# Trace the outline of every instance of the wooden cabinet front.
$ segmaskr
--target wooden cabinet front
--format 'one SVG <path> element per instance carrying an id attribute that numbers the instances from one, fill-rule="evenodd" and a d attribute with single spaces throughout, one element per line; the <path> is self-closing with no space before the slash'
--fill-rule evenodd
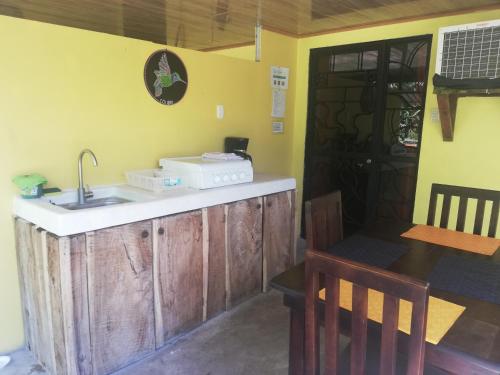
<path id="1" fill-rule="evenodd" d="M 168 339 L 201 323 L 203 319 L 203 247 L 202 214 L 200 210 L 165 217 L 153 220 L 154 236 L 154 263 L 156 334 L 156 346 L 161 348 Z"/>
<path id="2" fill-rule="evenodd" d="M 226 303 L 228 309 L 247 298 L 260 292 L 262 288 L 262 198 L 259 197 L 232 203 L 226 205 L 226 262 L 227 266 L 226 287 Z"/>
<path id="3" fill-rule="evenodd" d="M 55 364 L 53 374 L 70 374 L 89 375 L 93 374 L 92 367 L 92 359 L 90 351 L 90 338 L 87 273 L 86 238 L 85 234 L 79 234 L 69 237 L 58 238 L 52 235 L 47 235 L 48 263 L 48 277 L 52 299 L 49 308 L 52 317 L 53 327 L 52 338 L 54 345 Z"/>
<path id="4" fill-rule="evenodd" d="M 92 374 L 91 362 L 88 311 L 85 234 L 59 238 L 17 217 L 15 222 L 16 230 L 16 244 L 17 248 L 26 345 L 40 363 L 52 374 Z"/>
<path id="5" fill-rule="evenodd" d="M 87 233 L 88 300 L 93 374 L 108 374 L 142 357 L 155 349 L 153 297 L 151 221 L 144 221 Z"/>
<path id="6" fill-rule="evenodd" d="M 203 209 L 204 247 L 204 275 L 205 279 L 204 292 L 204 320 L 211 318 L 226 310 L 226 235 L 225 228 L 226 224 L 225 205 L 218 205 Z"/>
<path id="7" fill-rule="evenodd" d="M 23 313 L 25 332 L 26 345 L 43 365 L 52 371 L 54 367 L 52 351 L 53 353 L 53 347 L 49 341 L 51 326 L 51 320 L 48 314 L 49 310 L 47 305 L 50 300 L 49 289 L 47 283 L 46 271 L 47 265 L 47 250 L 44 245 L 46 238 L 46 232 L 37 230 L 37 227 L 19 218 L 16 222 L 16 238 L 18 254 L 21 286 L 21 294 L 23 301 Z"/>
<path id="8" fill-rule="evenodd" d="M 16 232 L 24 323 L 27 346 L 41 363 L 53 374 L 100 375 L 111 373 L 141 358 L 162 346 L 171 338 L 194 327 L 265 289 L 270 279 L 294 263 L 294 190 L 262 197 L 254 198 L 140 222 L 64 237 L 57 237 L 21 219 L 16 219 Z"/>
<path id="9" fill-rule="evenodd" d="M 275 276 L 284 271 L 293 265 L 295 261 L 295 222 L 294 217 L 295 213 L 294 206 L 295 191 L 287 191 L 269 195 L 264 197 L 263 237 L 263 290 L 267 291 L 270 280 Z"/>

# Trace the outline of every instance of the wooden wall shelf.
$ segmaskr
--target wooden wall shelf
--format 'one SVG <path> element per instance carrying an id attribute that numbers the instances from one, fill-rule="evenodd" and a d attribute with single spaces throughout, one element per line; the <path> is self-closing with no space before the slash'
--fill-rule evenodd
<path id="1" fill-rule="evenodd" d="M 453 141 L 454 128 L 455 126 L 456 113 L 458 98 L 463 97 L 500 97 L 500 88 L 478 89 L 459 89 L 453 88 L 435 87 L 434 92 L 437 96 L 438 105 L 442 131 L 443 141 Z"/>

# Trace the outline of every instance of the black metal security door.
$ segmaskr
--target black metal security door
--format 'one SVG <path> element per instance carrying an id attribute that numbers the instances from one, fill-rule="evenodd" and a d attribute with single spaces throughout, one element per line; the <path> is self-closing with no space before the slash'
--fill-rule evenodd
<path id="1" fill-rule="evenodd" d="M 383 218 L 400 221 L 411 221 L 416 183 L 431 41 L 431 35 L 311 50 L 310 63 L 308 118 L 306 142 L 303 201 L 340 189 L 342 193 L 344 225 L 346 234 L 352 233 L 367 223 Z"/>

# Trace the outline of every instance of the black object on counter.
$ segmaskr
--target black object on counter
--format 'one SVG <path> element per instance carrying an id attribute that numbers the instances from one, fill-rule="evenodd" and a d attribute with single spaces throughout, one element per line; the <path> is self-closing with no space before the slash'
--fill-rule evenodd
<path id="1" fill-rule="evenodd" d="M 52 187 L 54 188 L 43 188 L 42 190 L 43 194 L 54 193 L 61 192 L 61 189 L 57 187 Z"/>
<path id="2" fill-rule="evenodd" d="M 233 153 L 244 158 L 244 159 L 252 161 L 252 156 L 247 153 L 247 149 L 249 141 L 249 138 L 235 137 L 226 137 L 224 141 L 224 153 Z"/>

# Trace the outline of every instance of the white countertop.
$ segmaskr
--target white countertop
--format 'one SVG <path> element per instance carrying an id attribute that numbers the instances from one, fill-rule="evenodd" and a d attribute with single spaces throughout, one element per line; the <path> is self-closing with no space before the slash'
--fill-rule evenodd
<path id="1" fill-rule="evenodd" d="M 116 205 L 76 210 L 68 210 L 56 205 L 76 201 L 76 190 L 67 190 L 57 195 L 48 196 L 37 199 L 23 199 L 19 196 L 14 199 L 13 214 L 41 227 L 46 230 L 59 236 L 65 236 L 139 221 L 212 206 L 289 190 L 297 188 L 295 178 L 268 175 L 255 173 L 253 182 L 203 190 L 187 188 L 179 188 L 160 193 L 155 193 L 126 185 L 114 185 L 90 188 L 94 193 L 94 199 L 109 196 L 116 196 L 133 201 Z"/>

